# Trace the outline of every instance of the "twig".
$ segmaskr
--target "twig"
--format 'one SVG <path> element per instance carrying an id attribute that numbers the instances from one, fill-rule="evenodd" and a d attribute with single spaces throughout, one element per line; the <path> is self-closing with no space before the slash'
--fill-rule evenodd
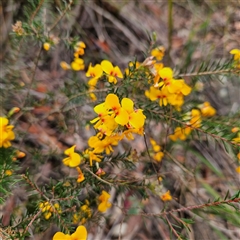
<path id="1" fill-rule="evenodd" d="M 100 181 L 111 186 L 115 185 L 111 183 L 107 181 L 106 181 L 99 177 L 90 170 L 91 169 L 86 168 L 83 170 L 86 170 L 88 172 Z"/>
<path id="2" fill-rule="evenodd" d="M 182 239 L 173 227 L 169 220 L 167 216 L 165 216 L 165 220 L 166 219 L 168 224 L 170 228 L 174 234 L 178 239 Z"/>
<path id="3" fill-rule="evenodd" d="M 44 0 L 41 0 L 39 4 L 33 13 L 30 18 L 30 22 L 31 24 L 33 20 L 40 9 L 42 5 L 44 2 Z"/>
<path id="4" fill-rule="evenodd" d="M 32 225 L 36 218 L 40 215 L 42 211 L 40 209 L 33 217 L 31 221 L 29 222 L 23 233 L 24 234 L 27 232 L 28 228 Z"/>
<path id="5" fill-rule="evenodd" d="M 73 3 L 73 1 L 71 0 L 70 1 L 69 3 L 63 12 L 52 25 L 52 27 L 51 25 L 48 31 L 49 32 L 51 32 L 56 26 L 63 17 L 64 17 L 68 10 L 70 10 L 70 8 Z"/>
<path id="6" fill-rule="evenodd" d="M 33 20 L 34 19 L 36 15 L 39 11 L 41 7 L 44 2 L 44 0 L 41 0 L 39 4 L 33 13 L 30 18 L 30 21 L 29 22 L 32 29 L 37 36 L 38 34 L 36 30 L 33 26 L 32 24 Z"/>
<path id="7" fill-rule="evenodd" d="M 214 74 L 229 73 L 237 73 L 238 75 L 239 71 L 240 70 L 230 69 L 222 69 L 224 70 L 210 71 L 201 72 L 187 73 L 179 74 L 178 77 L 190 77 L 199 76 L 210 75 Z"/>
<path id="8" fill-rule="evenodd" d="M 226 200 L 215 202 L 209 203 L 198 205 L 190 206 L 177 209 L 169 210 L 171 211 L 166 211 L 159 213 L 139 213 L 140 215 L 145 216 L 162 216 L 174 213 L 175 212 L 180 212 L 189 211 L 197 209 L 201 209 L 206 207 L 217 206 L 223 204 L 236 203 L 240 202 L 240 198 L 237 198 L 233 199 Z M 135 214 L 131 214 L 129 215 L 133 215 Z"/>
<path id="9" fill-rule="evenodd" d="M 32 183 L 29 178 L 24 174 L 21 175 L 21 176 L 33 189 L 37 190 L 40 195 L 43 196 L 49 201 L 49 200 L 39 188 L 34 184 L 33 185 L 33 181 Z"/>

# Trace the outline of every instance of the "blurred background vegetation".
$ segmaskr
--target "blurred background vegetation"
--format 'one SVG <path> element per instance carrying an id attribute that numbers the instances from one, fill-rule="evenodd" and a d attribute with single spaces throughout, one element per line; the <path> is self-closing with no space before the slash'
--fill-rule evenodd
<path id="1" fill-rule="evenodd" d="M 93 133 L 85 128 L 94 115 L 91 108 L 94 104 L 78 98 L 71 101 L 70 96 L 78 94 L 86 89 L 86 81 L 85 72 L 90 62 L 96 64 L 108 58 L 113 64 L 125 69 L 130 61 L 136 60 L 142 62 L 149 54 L 149 49 L 154 45 L 162 45 L 167 49 L 164 64 L 173 68 L 177 73 L 189 73 L 201 70 L 210 71 L 220 68 L 230 60 L 229 51 L 234 48 L 240 48 L 240 6 L 238 0 L 220 1 L 195 0 L 181 1 L 174 1 L 92 0 L 79 1 L 47 0 L 0 0 L 0 62 L 0 115 L 4 115 L 13 107 L 17 106 L 22 109 L 14 120 L 17 137 L 13 145 L 26 153 L 26 157 L 22 159 L 18 170 L 19 174 L 29 172 L 40 187 L 49 183 L 51 179 L 60 180 L 65 170 L 61 166 L 61 156 L 63 149 L 75 144 L 81 152 L 87 145 L 87 139 Z M 206 136 L 192 139 L 181 144 L 176 144 L 171 153 L 173 158 L 162 163 L 161 171 L 165 173 L 164 185 L 170 190 L 175 200 L 169 205 L 169 209 L 206 203 L 210 199 L 224 198 L 229 191 L 231 197 L 239 188 L 239 176 L 235 171 L 235 162 L 237 150 L 232 148 L 230 144 Z M 218 74 L 204 76 L 184 77 L 185 81 L 193 87 L 198 81 L 204 85 L 203 90 L 194 96 L 194 101 L 198 102 L 209 101 L 218 113 L 213 122 L 209 121 L 208 125 L 222 130 L 222 136 L 229 140 L 234 136 L 231 132 L 231 127 L 240 126 L 240 85 L 239 76 Z M 234 209 L 213 207 L 209 210 L 180 213 L 182 218 L 193 217 L 194 222 L 190 227 L 191 231 L 185 234 L 191 239 L 236 239 L 240 237 L 238 216 Z M 151 218 L 140 216 L 130 216 L 124 220 L 124 239 L 174 239 L 160 217 Z M 89 229 L 91 239 L 119 239 L 117 227 L 123 220 L 121 213 L 114 207 L 100 230 Z M 74 73 L 65 72 L 60 66 L 61 61 L 71 62 L 73 57 L 72 44 L 77 41 L 76 36 L 87 45 L 84 57 L 85 71 Z M 12 27 L 18 20 L 30 27 L 29 32 L 36 32 L 32 36 L 20 39 L 13 34 Z M 18 189 L 13 189 L 12 195 L 18 202 L 31 205 L 30 197 L 26 197 L 25 187 L 20 185 Z M 142 203 L 146 213 L 160 212 L 163 206 L 159 207 L 158 199 L 153 198 Z M 161 139 L 162 126 L 155 122 L 145 128 L 147 132 L 164 143 Z M 50 239 L 57 227 L 52 225 L 44 228 L 44 232 L 31 239 Z M 42 49 L 42 43 L 54 36 L 61 40 L 47 52 Z M 132 146 L 140 151 L 145 151 L 144 142 L 136 140 Z M 139 201 L 130 195 L 124 200 L 134 203 Z M 99 92 L 99 100 L 106 96 Z M 6 204 L 0 210 L 6 213 Z M 157 42 L 153 41 L 156 35 Z M 10 197 L 7 204 L 11 203 Z M 36 11 L 38 5 L 40 10 Z"/>

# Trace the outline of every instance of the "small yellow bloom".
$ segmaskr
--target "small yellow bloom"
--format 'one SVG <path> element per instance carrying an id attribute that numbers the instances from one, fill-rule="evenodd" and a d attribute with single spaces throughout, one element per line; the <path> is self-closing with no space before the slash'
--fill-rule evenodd
<path id="1" fill-rule="evenodd" d="M 103 156 L 96 154 L 100 152 L 95 152 L 95 150 L 91 151 L 88 149 L 84 152 L 84 156 L 89 159 L 90 165 L 91 166 L 93 165 L 93 161 L 100 162 L 102 161 L 100 160 L 104 157 Z M 95 145 L 93 146 L 96 147 L 98 146 L 94 140 L 98 141 L 100 139 L 92 138 L 96 136 L 94 136 L 90 138 L 88 142 L 88 143 L 91 148 L 91 144 Z"/>
<path id="2" fill-rule="evenodd" d="M 166 192 L 167 193 L 161 195 L 160 197 L 162 201 L 171 201 L 172 199 L 172 197 L 169 190 Z"/>
<path id="3" fill-rule="evenodd" d="M 61 61 L 60 64 L 61 68 L 64 70 L 70 70 L 71 68 L 71 66 L 67 63 L 65 61 Z"/>
<path id="4" fill-rule="evenodd" d="M 5 175 L 10 176 L 13 174 L 13 171 L 8 169 L 9 170 L 5 170 Z"/>
<path id="5" fill-rule="evenodd" d="M 50 47 L 51 47 L 50 43 L 46 42 L 43 44 L 43 48 L 47 51 L 49 51 Z"/>
<path id="6" fill-rule="evenodd" d="M 158 61 L 161 61 L 164 55 L 165 49 L 163 46 L 160 46 L 156 48 L 151 51 L 151 55 L 155 57 Z"/>
<path id="7" fill-rule="evenodd" d="M 199 106 L 201 111 L 202 116 L 207 117 L 211 117 L 215 115 L 216 114 L 216 110 L 211 106 L 209 102 L 204 102 L 203 104 Z"/>
<path id="8" fill-rule="evenodd" d="M 53 212 L 57 212 L 60 213 L 62 212 L 60 207 L 58 203 L 55 203 L 52 208 L 51 204 L 47 201 L 41 203 L 40 202 L 39 207 L 41 211 L 44 215 L 45 219 L 47 220 L 51 217 Z"/>
<path id="9" fill-rule="evenodd" d="M 160 182 L 164 179 L 160 176 L 159 175 L 158 179 Z"/>
<path id="10" fill-rule="evenodd" d="M 113 66 L 111 62 L 107 60 L 103 60 L 101 63 L 102 70 L 108 75 L 108 80 L 111 84 L 112 83 L 116 84 L 117 82 L 117 78 L 116 80 L 117 76 L 119 78 L 123 78 L 123 75 L 119 67 L 117 66 L 113 67 Z"/>
<path id="11" fill-rule="evenodd" d="M 84 64 L 84 60 L 80 58 L 74 58 L 74 60 L 71 64 L 71 68 L 75 71 L 85 70 L 84 69 L 85 65 Z"/>
<path id="12" fill-rule="evenodd" d="M 9 121 L 8 119 L 4 117 L 0 117 L 0 148 L 2 147 L 7 148 L 11 146 L 10 140 L 14 140 L 15 136 L 13 131 L 12 130 L 14 126 L 10 125 L 8 125 Z"/>
<path id="13" fill-rule="evenodd" d="M 161 89 L 159 89 L 153 86 L 151 86 L 149 91 L 145 91 L 145 96 L 151 100 L 152 101 L 159 100 L 159 105 L 160 107 L 165 106 L 167 106 L 168 102 L 168 98 L 170 94 L 169 93 L 166 87 L 163 86 Z"/>
<path id="14" fill-rule="evenodd" d="M 77 182 L 79 182 L 79 183 L 85 180 L 85 179 L 84 175 L 79 167 L 76 167 L 76 169 L 78 172 L 79 173 L 78 177 Z"/>
<path id="15" fill-rule="evenodd" d="M 239 166 L 235 169 L 238 174 L 240 174 L 240 166 Z"/>
<path id="16" fill-rule="evenodd" d="M 191 112 L 191 118 L 190 123 L 191 127 L 197 128 L 201 127 L 201 122 L 202 122 L 201 118 L 201 114 L 199 110 L 197 109 L 192 109 Z"/>
<path id="17" fill-rule="evenodd" d="M 238 134 L 238 137 L 232 139 L 232 141 L 236 143 L 240 143 L 240 131 Z"/>
<path id="18" fill-rule="evenodd" d="M 130 67 L 132 69 L 134 66 L 134 62 L 129 62 L 128 67 L 129 65 L 129 67 L 125 69 L 125 74 L 128 76 L 130 73 Z M 140 62 L 136 61 L 135 64 L 135 69 L 133 70 L 140 68 L 138 67 L 142 64 Z"/>
<path id="19" fill-rule="evenodd" d="M 157 146 L 156 151 L 156 152 L 160 150 L 161 148 L 160 147 L 153 138 L 150 138 L 150 142 L 153 147 Z M 154 151 L 155 151 L 155 150 L 154 149 Z"/>
<path id="20" fill-rule="evenodd" d="M 230 52 L 230 54 L 234 55 L 234 61 L 240 60 L 240 49 L 232 49 Z"/>
<path id="21" fill-rule="evenodd" d="M 25 153 L 18 150 L 16 152 L 16 157 L 18 158 L 22 158 L 26 156 L 26 154 Z"/>
<path id="22" fill-rule="evenodd" d="M 79 165 L 81 161 L 81 158 L 79 154 L 74 152 L 74 150 L 76 146 L 77 145 L 75 145 L 70 148 L 66 150 L 65 150 L 64 154 L 68 156 L 68 157 L 63 159 L 63 164 L 70 167 L 75 167 Z"/>
<path id="23" fill-rule="evenodd" d="M 77 59 L 79 56 L 79 55 L 83 55 L 85 51 L 84 48 L 85 50 L 86 46 L 84 42 L 80 41 L 78 42 L 77 43 L 74 47 L 75 53 L 74 51 L 74 55 Z"/>
<path id="24" fill-rule="evenodd" d="M 102 76 L 103 72 L 102 68 L 100 64 L 96 64 L 93 68 L 91 62 L 88 69 L 87 73 L 86 71 L 86 75 L 87 77 L 91 77 L 91 78 L 88 83 L 88 85 L 92 86 L 96 86 L 97 82 L 98 79 Z"/>
<path id="25" fill-rule="evenodd" d="M 175 127 L 174 134 L 170 135 L 169 134 L 169 138 L 173 141 L 177 141 L 175 140 L 179 139 L 183 141 L 186 140 L 187 136 L 191 133 L 191 128 L 189 127 L 184 128 L 178 127 L 176 129 Z"/>
<path id="26" fill-rule="evenodd" d="M 89 90 L 89 94 L 90 98 L 93 102 L 97 100 L 97 96 L 92 92 L 90 92 L 94 90 L 94 88 L 92 89 L 91 87 Z"/>
<path id="27" fill-rule="evenodd" d="M 240 128 L 238 127 L 233 127 L 231 130 L 232 133 L 234 133 L 238 132 Z"/>
<path id="28" fill-rule="evenodd" d="M 86 240 L 87 238 L 87 231 L 85 227 L 81 225 L 82 226 L 78 226 L 78 227 L 74 233 L 70 235 L 69 234 L 65 234 L 61 232 L 54 233 L 56 234 L 53 236 L 53 240 Z"/>
<path id="29" fill-rule="evenodd" d="M 101 202 L 98 207 L 98 211 L 103 212 L 104 212 L 113 205 L 109 202 L 108 203 L 108 199 L 111 197 L 107 192 L 103 190 L 101 195 L 99 197 L 99 201 Z"/>
<path id="30" fill-rule="evenodd" d="M 161 161 L 164 155 L 164 153 L 160 151 L 158 152 L 153 155 L 153 159 L 159 162 Z"/>

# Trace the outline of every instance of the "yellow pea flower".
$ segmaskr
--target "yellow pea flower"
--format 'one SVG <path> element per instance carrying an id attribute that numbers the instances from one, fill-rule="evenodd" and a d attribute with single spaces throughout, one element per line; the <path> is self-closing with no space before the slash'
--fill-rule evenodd
<path id="1" fill-rule="evenodd" d="M 163 81 L 167 81 L 168 80 L 173 79 L 173 73 L 172 69 L 168 67 L 163 67 L 165 68 L 160 69 L 158 73 L 159 75 L 163 80 Z"/>
<path id="2" fill-rule="evenodd" d="M 71 68 L 75 71 L 79 71 L 84 69 L 85 65 L 84 64 L 84 60 L 80 58 L 74 58 L 74 60 L 71 64 Z"/>
<path id="3" fill-rule="evenodd" d="M 13 131 L 11 130 L 15 127 L 12 125 L 8 125 L 9 121 L 8 119 L 4 117 L 0 117 L 0 148 L 2 147 L 7 148 L 11 146 L 11 145 L 10 141 L 15 139 L 15 135 Z"/>
<path id="4" fill-rule="evenodd" d="M 119 140 L 117 136 L 107 136 L 102 140 L 98 141 L 95 145 L 95 147 L 94 152 L 97 153 L 101 153 L 105 151 L 105 152 L 108 156 L 112 151 L 113 153 L 113 149 L 112 146 L 114 146 L 118 145 L 118 142 Z"/>
<path id="5" fill-rule="evenodd" d="M 183 141 L 186 140 L 187 136 L 191 133 L 191 128 L 189 127 L 184 128 L 179 127 L 175 128 L 174 133 L 175 134 L 169 135 L 169 138 L 173 141 L 175 141 L 179 139 Z"/>
<path id="6" fill-rule="evenodd" d="M 206 117 L 210 117 L 215 115 L 216 113 L 216 109 L 215 109 L 211 106 L 209 102 L 204 102 L 203 104 L 199 106 L 201 111 L 202 116 Z"/>
<path id="7" fill-rule="evenodd" d="M 161 200 L 164 201 L 171 201 L 172 199 L 172 197 L 169 190 L 168 191 L 160 196 Z"/>
<path id="8" fill-rule="evenodd" d="M 81 225 L 82 226 L 78 226 L 78 227 L 74 233 L 70 235 L 69 234 L 65 234 L 61 232 L 54 233 L 56 234 L 53 236 L 53 240 L 86 240 L 87 238 L 87 231 L 85 227 Z"/>
<path id="9" fill-rule="evenodd" d="M 111 84 L 112 83 L 116 84 L 117 82 L 117 78 L 116 80 L 117 76 L 119 78 L 123 78 L 123 75 L 119 67 L 117 66 L 113 67 L 113 66 L 111 62 L 107 60 L 103 60 L 101 63 L 102 70 L 108 75 L 108 80 Z"/>
<path id="10" fill-rule="evenodd" d="M 58 203 L 56 203 L 52 206 L 54 206 L 54 209 L 48 201 L 46 201 L 41 203 L 40 202 L 39 207 L 42 213 L 44 213 L 44 216 L 47 221 L 50 217 L 51 217 L 53 212 L 58 211 L 56 212 L 60 213 L 62 212 L 60 207 Z"/>
<path id="11" fill-rule="evenodd" d="M 128 98 L 123 98 L 121 102 L 121 106 L 122 106 L 121 110 L 118 116 L 115 119 L 116 122 L 121 121 L 119 122 L 127 121 L 128 125 L 128 127 L 132 127 L 138 129 L 142 127 L 143 127 L 145 120 L 146 116 L 141 112 L 144 112 L 140 109 L 134 110 L 134 104 L 132 100 Z M 124 115 L 121 116 L 121 111 L 123 111 L 123 109 L 125 110 L 124 113 Z M 127 116 L 125 115 L 126 112 L 129 115 Z"/>
<path id="12" fill-rule="evenodd" d="M 79 174 L 78 177 L 77 182 L 79 182 L 79 183 L 85 180 L 84 174 L 82 172 L 80 168 L 81 167 L 76 167 L 76 171 L 77 170 Z"/>
<path id="13" fill-rule="evenodd" d="M 164 153 L 160 151 L 158 152 L 153 155 L 153 159 L 159 162 L 161 161 L 164 155 Z"/>
<path id="14" fill-rule="evenodd" d="M 154 152 L 157 152 L 161 150 L 161 148 L 156 142 L 154 139 L 150 138 L 150 142 L 153 148 Z"/>
<path id="15" fill-rule="evenodd" d="M 100 204 L 98 206 L 98 211 L 103 212 L 104 212 L 113 205 L 108 201 L 111 196 L 110 195 L 110 194 L 103 190 L 101 195 L 99 197 Z"/>
<path id="16" fill-rule="evenodd" d="M 79 41 L 79 43 L 78 41 L 74 47 L 75 53 L 74 51 L 74 55 L 77 59 L 79 56 L 80 55 L 84 55 L 85 50 L 84 50 L 86 47 L 85 43 L 81 41 Z"/>
<path id="17" fill-rule="evenodd" d="M 240 49 L 232 49 L 230 52 L 230 54 L 234 55 L 234 61 L 240 60 Z"/>
<path id="18" fill-rule="evenodd" d="M 163 104 L 165 107 L 168 103 L 168 99 L 170 95 L 170 94 L 167 89 L 167 88 L 163 86 L 161 89 L 158 89 L 152 86 L 151 86 L 149 91 L 145 91 L 145 96 L 149 98 L 151 101 L 155 101 L 155 100 L 159 99 L 159 104 L 162 108 Z"/>
<path id="19" fill-rule="evenodd" d="M 46 42 L 43 44 L 43 46 L 44 50 L 49 51 L 50 47 L 51 47 L 50 43 Z"/>
<path id="20" fill-rule="evenodd" d="M 86 75 L 87 77 L 91 77 L 91 78 L 88 83 L 88 85 L 92 86 L 96 86 L 97 80 L 101 77 L 103 72 L 102 68 L 100 64 L 96 64 L 93 68 L 91 62 L 88 69 L 87 73 L 86 71 Z"/>
<path id="21" fill-rule="evenodd" d="M 135 64 L 135 70 L 136 69 L 138 69 L 141 64 L 141 63 L 137 61 Z M 130 73 L 129 68 L 125 69 L 125 74 L 128 76 Z M 133 67 L 134 66 L 134 62 L 129 62 L 128 66 L 131 67 Z"/>
<path id="22" fill-rule="evenodd" d="M 201 114 L 199 110 L 197 109 L 192 109 L 191 112 L 191 118 L 190 123 L 191 127 L 197 128 L 201 127 L 201 120 L 202 122 L 201 118 Z"/>
<path id="23" fill-rule="evenodd" d="M 165 49 L 163 46 L 160 46 L 156 48 L 151 51 L 151 55 L 155 57 L 158 61 L 161 61 L 164 55 Z"/>
<path id="24" fill-rule="evenodd" d="M 232 139 L 232 141 L 236 143 L 240 143 L 240 133 L 238 133 L 238 137 Z"/>
<path id="25" fill-rule="evenodd" d="M 112 110 L 116 113 L 118 112 L 121 107 L 118 96 L 114 94 L 108 94 L 105 100 L 105 105 L 107 109 L 111 109 Z"/>
<path id="26" fill-rule="evenodd" d="M 61 61 L 60 64 L 61 68 L 64 70 L 70 70 L 71 68 L 71 66 L 67 63 L 65 61 Z"/>
<path id="27" fill-rule="evenodd" d="M 9 170 L 5 170 L 5 175 L 10 176 L 13 174 L 13 171 L 8 169 Z"/>
<path id="28" fill-rule="evenodd" d="M 231 130 L 232 133 L 235 133 L 239 131 L 240 129 L 239 127 L 233 127 Z"/>
<path id="29" fill-rule="evenodd" d="M 64 151 L 64 154 L 68 156 L 69 157 L 65 158 L 62 160 L 64 165 L 71 167 L 75 167 L 79 165 L 81 161 L 81 159 L 80 155 L 74 152 L 74 150 L 76 146 L 76 145 L 73 146 Z"/>

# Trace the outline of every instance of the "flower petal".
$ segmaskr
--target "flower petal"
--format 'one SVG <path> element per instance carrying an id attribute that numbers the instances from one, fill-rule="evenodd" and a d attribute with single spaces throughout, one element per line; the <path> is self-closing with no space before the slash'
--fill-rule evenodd
<path id="1" fill-rule="evenodd" d="M 134 104 L 132 100 L 128 98 L 123 98 L 121 102 L 122 108 L 124 108 L 129 114 L 133 112 L 134 110 L 133 105 L 134 107 Z"/>
<path id="2" fill-rule="evenodd" d="M 113 71 L 114 67 L 113 69 L 113 66 L 111 62 L 107 60 L 103 60 L 101 63 L 102 70 L 106 73 L 110 75 L 111 71 Z"/>
<path id="3" fill-rule="evenodd" d="M 75 167 L 79 165 L 81 161 L 81 158 L 79 154 L 77 153 L 72 153 L 70 156 L 69 167 Z"/>

